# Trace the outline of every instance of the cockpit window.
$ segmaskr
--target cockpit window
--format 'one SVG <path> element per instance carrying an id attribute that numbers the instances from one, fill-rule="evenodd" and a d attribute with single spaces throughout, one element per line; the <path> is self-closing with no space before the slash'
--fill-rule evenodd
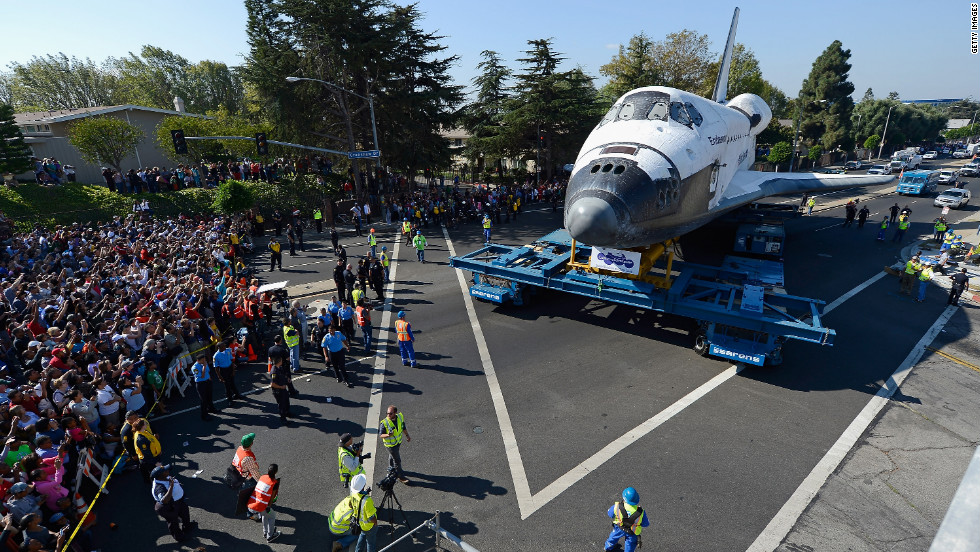
<path id="1" fill-rule="evenodd" d="M 625 102 L 623 106 L 619 113 L 618 118 L 621 120 L 628 120 L 632 118 L 635 111 L 635 104 L 631 102 Z"/>
<path id="2" fill-rule="evenodd" d="M 689 127 L 692 125 L 692 120 L 685 106 L 680 102 L 670 102 L 670 118 L 674 121 Z"/>
<path id="3" fill-rule="evenodd" d="M 664 100 L 658 100 L 653 105 L 647 117 L 649 120 L 658 120 L 666 122 L 668 114 L 668 102 Z"/>
<path id="4" fill-rule="evenodd" d="M 703 117 L 693 104 L 685 101 L 685 106 L 691 119 L 695 125 L 700 126 L 703 121 Z"/>
<path id="5" fill-rule="evenodd" d="M 615 119 L 616 115 L 620 108 L 620 105 L 613 105 L 604 117 L 600 122 L 598 126 L 601 126 Z"/>

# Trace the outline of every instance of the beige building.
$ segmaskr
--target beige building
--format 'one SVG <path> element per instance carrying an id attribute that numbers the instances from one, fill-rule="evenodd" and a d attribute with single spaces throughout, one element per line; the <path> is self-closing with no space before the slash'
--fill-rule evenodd
<path id="1" fill-rule="evenodd" d="M 75 167 L 77 181 L 84 183 L 105 183 L 101 174 L 102 165 L 86 162 L 67 139 L 67 128 L 73 121 L 87 117 L 104 116 L 120 118 L 141 129 L 144 134 L 143 140 L 121 164 L 124 171 L 130 168 L 151 167 L 170 167 L 176 165 L 158 147 L 155 141 L 156 128 L 165 116 L 178 115 L 202 117 L 177 111 L 131 105 L 118 105 L 75 109 L 15 114 L 15 123 L 21 130 L 34 156 L 40 159 L 55 157 L 62 165 L 71 165 Z M 19 176 L 22 180 L 34 178 L 31 173 Z"/>

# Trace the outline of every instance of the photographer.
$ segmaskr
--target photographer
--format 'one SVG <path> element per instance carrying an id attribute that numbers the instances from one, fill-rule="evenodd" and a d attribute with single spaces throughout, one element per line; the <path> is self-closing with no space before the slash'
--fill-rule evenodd
<path id="1" fill-rule="evenodd" d="M 371 454 L 361 455 L 361 451 L 363 446 L 363 442 L 355 443 L 350 433 L 344 433 L 340 438 L 340 445 L 338 451 L 338 457 L 339 471 L 342 484 L 344 488 L 348 488 L 351 479 L 360 474 L 364 473 L 364 469 L 362 465 L 363 460 L 371 457 Z"/>
<path id="2" fill-rule="evenodd" d="M 360 474 L 352 478 L 350 496 L 344 498 L 329 515 L 328 526 L 335 539 L 332 548 L 332 552 L 339 552 L 358 539 L 358 551 L 363 544 L 367 546 L 368 550 L 374 550 L 377 533 L 377 511 L 370 494 L 370 488 L 367 484 L 367 480 L 364 474 Z"/>

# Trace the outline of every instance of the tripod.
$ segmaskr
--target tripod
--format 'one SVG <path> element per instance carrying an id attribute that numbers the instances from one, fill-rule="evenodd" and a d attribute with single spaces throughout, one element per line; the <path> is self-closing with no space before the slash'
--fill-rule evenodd
<path id="1" fill-rule="evenodd" d="M 383 489 L 384 493 L 381 501 L 378 507 L 378 511 L 388 508 L 389 536 L 393 535 L 394 529 L 394 510 L 396 505 L 400 513 L 406 527 L 409 527 L 409 523 L 400 503 L 394 492 L 394 486 L 392 485 L 389 489 Z"/>

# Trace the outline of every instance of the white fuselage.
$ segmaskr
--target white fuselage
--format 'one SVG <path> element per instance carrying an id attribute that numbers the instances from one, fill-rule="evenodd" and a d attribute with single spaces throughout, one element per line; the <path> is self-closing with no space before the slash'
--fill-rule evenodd
<path id="1" fill-rule="evenodd" d="M 641 246 L 679 236 L 705 223 L 715 216 L 721 196 L 737 171 L 748 169 L 754 161 L 755 135 L 767 125 L 772 115 L 760 97 L 746 94 L 734 99 L 726 106 L 678 89 L 663 87 L 645 87 L 624 94 L 587 138 L 574 165 L 566 196 L 565 225 L 574 238 L 590 245 L 625 247 Z"/>

